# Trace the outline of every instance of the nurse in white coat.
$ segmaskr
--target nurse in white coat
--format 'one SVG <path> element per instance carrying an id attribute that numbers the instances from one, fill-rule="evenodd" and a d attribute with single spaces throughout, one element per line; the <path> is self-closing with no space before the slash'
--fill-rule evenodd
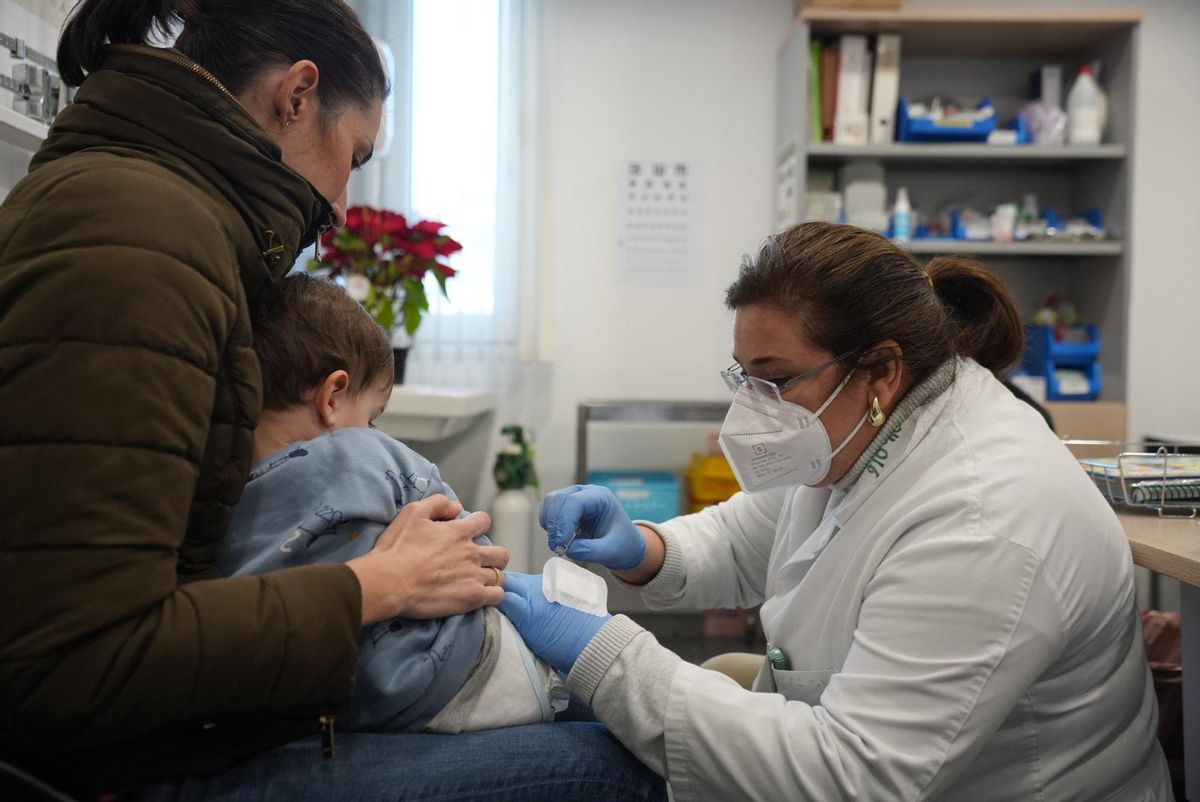
<path id="1" fill-rule="evenodd" d="M 544 600 L 539 577 L 509 574 L 503 607 L 533 649 L 569 675 L 569 685 L 628 748 L 667 779 L 677 800 L 1170 800 L 1166 763 L 1155 737 L 1157 709 L 1136 610 L 1130 551 L 1112 511 L 1040 417 L 994 378 L 1019 358 L 1022 340 L 1019 318 L 1003 285 L 982 267 L 963 258 L 935 259 L 927 271 L 882 237 L 849 227 L 805 223 L 773 237 L 728 290 L 727 303 L 735 312 L 732 384 L 737 390 L 720 439 L 746 492 L 715 508 L 657 525 L 630 522 L 611 495 L 599 487 L 574 487 L 551 494 L 541 510 L 552 548 L 569 542 L 569 555 L 608 566 L 655 605 L 703 608 L 762 606 L 761 619 L 772 650 L 752 690 L 681 660 L 625 616 L 594 616 Z"/>

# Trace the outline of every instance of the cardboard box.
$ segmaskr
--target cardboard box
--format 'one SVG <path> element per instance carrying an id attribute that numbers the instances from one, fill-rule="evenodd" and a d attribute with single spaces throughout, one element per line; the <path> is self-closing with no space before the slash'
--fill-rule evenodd
<path id="1" fill-rule="evenodd" d="M 1094 402 L 1049 402 L 1044 405 L 1053 418 L 1058 437 L 1070 440 L 1100 440 L 1123 441 L 1127 439 L 1127 409 L 1125 403 L 1117 402 L 1098 401 Z M 1078 458 L 1111 458 L 1125 449 L 1119 446 L 1072 446 L 1071 451 Z"/>

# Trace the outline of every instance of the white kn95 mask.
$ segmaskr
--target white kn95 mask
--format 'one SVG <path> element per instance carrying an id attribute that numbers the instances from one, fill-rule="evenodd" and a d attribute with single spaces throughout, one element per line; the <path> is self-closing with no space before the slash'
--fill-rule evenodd
<path id="1" fill-rule="evenodd" d="M 742 489 L 749 493 L 797 485 L 818 486 L 827 476 L 832 460 L 860 430 L 868 418 L 866 413 L 850 434 L 834 449 L 819 417 L 842 391 L 853 374 L 851 370 L 816 412 L 800 405 L 767 396 L 745 384 L 737 390 L 720 432 L 719 443 Z"/>

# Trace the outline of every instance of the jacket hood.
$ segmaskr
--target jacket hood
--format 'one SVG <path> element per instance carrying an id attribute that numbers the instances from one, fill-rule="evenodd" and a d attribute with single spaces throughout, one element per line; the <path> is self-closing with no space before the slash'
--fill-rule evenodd
<path id="1" fill-rule="evenodd" d="M 278 278 L 290 268 L 301 250 L 314 242 L 321 227 L 332 222 L 330 205 L 307 180 L 283 163 L 280 148 L 226 88 L 199 66 L 174 50 L 134 45 L 111 46 L 100 68 L 89 74 L 72 103 L 61 112 L 31 164 L 30 171 L 77 152 L 97 150 L 133 155 L 180 173 L 181 163 L 206 181 L 241 215 L 259 248 L 266 271 L 242 258 L 243 281 L 252 295 L 265 278 Z"/>

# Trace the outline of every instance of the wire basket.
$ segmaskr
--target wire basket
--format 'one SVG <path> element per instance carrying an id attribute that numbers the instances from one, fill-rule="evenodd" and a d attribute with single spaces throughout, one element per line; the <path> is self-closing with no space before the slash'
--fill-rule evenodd
<path id="1" fill-rule="evenodd" d="M 1195 518 L 1200 510 L 1200 445 L 1163 445 L 1116 441 L 1065 440 L 1066 446 L 1111 447 L 1115 457 L 1098 459 L 1079 459 L 1080 464 L 1106 498 L 1113 504 L 1155 510 L 1160 516 Z"/>

